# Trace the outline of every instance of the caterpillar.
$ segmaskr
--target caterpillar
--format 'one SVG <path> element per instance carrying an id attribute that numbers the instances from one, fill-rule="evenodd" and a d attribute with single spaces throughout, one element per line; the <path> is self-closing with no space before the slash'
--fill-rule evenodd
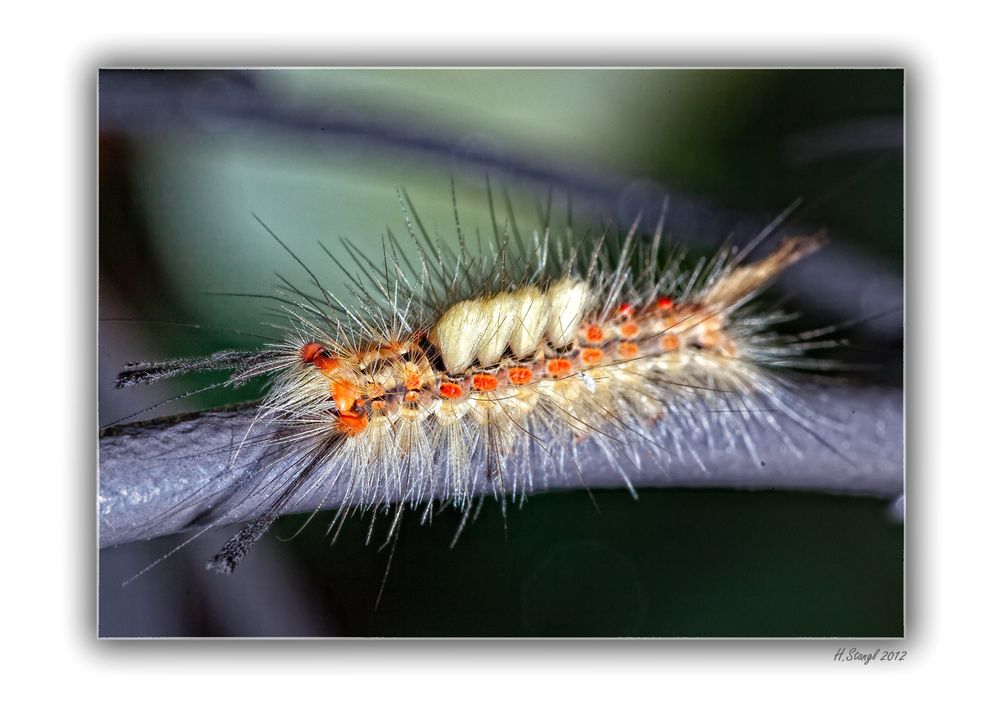
<path id="1" fill-rule="evenodd" d="M 650 237 L 641 234 L 639 218 L 622 234 L 612 223 L 593 236 L 576 239 L 571 227 L 558 234 L 545 223 L 530 235 L 521 233 L 511 215 L 484 243 L 472 244 L 455 210 L 456 248 L 431 235 L 405 192 L 399 194 L 406 236 L 387 235 L 382 262 L 374 262 L 347 241 L 340 255 L 323 246 L 324 255 L 346 278 L 353 300 L 338 296 L 261 220 L 257 219 L 308 275 L 309 289 L 285 281 L 269 296 L 280 318 L 281 340 L 255 350 L 219 352 L 209 357 L 126 364 L 116 379 L 119 389 L 198 371 L 229 370 L 224 385 L 237 387 L 263 377 L 270 383 L 243 441 L 272 448 L 268 477 L 259 470 L 247 471 L 246 484 L 268 484 L 267 508 L 241 528 L 207 564 L 210 569 L 231 573 L 298 493 L 319 488 L 341 488 L 343 498 L 331 530 L 351 512 L 373 513 L 391 509 L 393 539 L 404 509 L 422 506 L 429 515 L 436 502 L 459 509 L 462 528 L 484 498 L 523 500 L 543 478 L 577 474 L 582 456 L 599 456 L 631 490 L 630 471 L 640 464 L 703 464 L 692 441 L 705 436 L 712 411 L 729 407 L 740 414 L 725 417 L 720 445 L 741 445 L 755 458 L 753 426 L 768 426 L 792 446 L 776 413 L 810 430 L 815 424 L 777 370 L 810 364 L 800 354 L 819 345 L 814 334 L 796 337 L 773 329 L 791 316 L 757 307 L 754 300 L 777 275 L 823 246 L 823 234 L 783 238 L 763 257 L 756 253 L 773 229 L 765 229 L 747 247 L 724 246 L 713 256 L 690 263 L 665 238 L 663 213 Z"/>

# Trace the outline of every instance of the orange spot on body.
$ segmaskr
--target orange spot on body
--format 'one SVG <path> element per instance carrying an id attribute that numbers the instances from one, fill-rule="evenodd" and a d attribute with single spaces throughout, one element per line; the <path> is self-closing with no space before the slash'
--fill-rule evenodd
<path id="1" fill-rule="evenodd" d="M 324 356 L 319 356 L 314 359 L 313 363 L 319 371 L 325 374 L 329 373 L 335 370 L 339 367 L 339 361 L 336 357 Z"/>
<path id="2" fill-rule="evenodd" d="M 701 342 L 707 348 L 714 348 L 720 343 L 720 337 L 717 331 L 713 330 L 709 330 L 702 335 Z"/>
<path id="3" fill-rule="evenodd" d="M 364 431 L 367 427 L 368 417 L 366 413 L 341 413 L 337 423 L 337 427 L 340 431 L 349 436 L 354 436 Z"/>
<path id="4" fill-rule="evenodd" d="M 381 384 L 373 383 L 366 385 L 365 394 L 367 398 L 375 398 L 383 396 L 385 393 L 385 388 Z"/>
<path id="5" fill-rule="evenodd" d="M 416 390 L 410 390 L 405 394 L 404 399 L 407 403 L 416 403 L 419 399 L 419 392 Z"/>
<path id="6" fill-rule="evenodd" d="M 331 397 L 341 415 L 350 414 L 358 397 L 358 390 L 356 385 L 349 381 L 342 379 L 334 379 L 330 384 Z"/>
<path id="7" fill-rule="evenodd" d="M 588 365 L 596 365 L 602 361 L 604 354 L 601 349 L 593 348 L 585 348 L 581 350 L 581 358 L 584 363 Z"/>
<path id="8" fill-rule="evenodd" d="M 362 399 L 357 397 L 358 389 L 354 383 L 341 379 L 337 379 L 330 382 L 331 397 L 335 403 L 338 413 L 338 417 L 336 425 L 337 429 L 346 435 L 351 436 L 357 435 L 366 429 L 368 422 L 368 415 L 361 408 L 366 402 Z"/>
<path id="9" fill-rule="evenodd" d="M 635 337 L 639 332 L 639 326 L 633 322 L 627 322 L 622 324 L 619 328 L 620 335 L 625 338 L 630 338 Z"/>
<path id="10" fill-rule="evenodd" d="M 569 360 L 561 358 L 548 360 L 546 363 L 546 369 L 549 375 L 554 377 L 567 376 L 571 371 L 572 367 Z"/>
<path id="11" fill-rule="evenodd" d="M 300 355 L 303 362 L 308 364 L 312 364 L 323 373 L 327 373 L 335 369 L 339 366 L 339 359 L 326 353 L 325 347 L 321 343 L 312 342 L 303 345 L 300 351 Z"/>
<path id="12" fill-rule="evenodd" d="M 662 346 L 665 352 L 676 352 L 680 347 L 680 343 L 679 338 L 675 335 L 669 334 L 662 338 Z"/>
<path id="13" fill-rule="evenodd" d="M 631 358 L 638 355 L 638 346 L 628 342 L 621 342 L 618 346 L 618 352 L 621 357 L 626 358 Z"/>
<path id="14" fill-rule="evenodd" d="M 489 374 L 475 374 L 472 378 L 472 385 L 475 390 L 486 392 L 495 390 L 498 385 L 498 380 L 496 376 Z"/>
<path id="15" fill-rule="evenodd" d="M 413 373 L 408 373 L 404 381 L 404 385 L 407 390 L 415 390 L 421 388 L 421 383 L 420 378 L 417 374 Z"/>
<path id="16" fill-rule="evenodd" d="M 533 374 L 531 369 L 524 367 L 513 367 L 508 370 L 508 377 L 511 383 L 518 386 L 527 384 L 532 380 Z"/>
<path id="17" fill-rule="evenodd" d="M 591 343 L 600 343 L 603 339 L 604 335 L 602 330 L 599 326 L 591 324 L 587 327 L 585 335 L 586 340 Z"/>
<path id="18" fill-rule="evenodd" d="M 463 392 L 461 386 L 452 382 L 446 382 L 441 383 L 439 386 L 439 392 L 442 397 L 449 399 L 456 399 L 461 397 Z"/>
<path id="19" fill-rule="evenodd" d="M 372 411 L 382 411 L 386 408 L 386 404 L 384 400 L 371 401 L 371 407 Z"/>
<path id="20" fill-rule="evenodd" d="M 300 354 L 303 362 L 307 363 L 311 363 L 323 352 L 324 348 L 321 344 L 313 342 L 301 346 Z"/>
<path id="21" fill-rule="evenodd" d="M 674 306 L 674 302 L 672 298 L 668 297 L 660 297 L 657 302 L 657 307 L 661 310 L 668 311 L 672 311 Z"/>

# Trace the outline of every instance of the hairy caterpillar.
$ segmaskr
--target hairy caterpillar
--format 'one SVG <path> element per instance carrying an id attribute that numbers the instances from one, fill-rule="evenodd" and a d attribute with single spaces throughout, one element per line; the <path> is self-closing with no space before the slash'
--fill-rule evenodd
<path id="1" fill-rule="evenodd" d="M 902 71 L 664 71 L 400 72 L 398 71 L 100 72 L 99 415 L 102 426 L 142 409 L 142 422 L 107 428 L 99 440 L 100 627 L 103 635 L 307 634 L 406 635 L 894 635 L 901 631 L 902 528 L 885 522 L 885 503 L 902 492 L 902 316 L 871 318 L 902 303 Z M 856 322 L 829 353 L 849 375 L 810 377 L 766 367 L 766 377 L 810 429 L 761 398 L 721 393 L 693 407 L 688 420 L 662 415 L 627 427 L 604 415 L 613 435 L 573 434 L 559 472 L 551 458 L 558 448 L 534 442 L 533 488 L 496 504 L 482 471 L 460 543 L 448 546 L 466 512 L 441 504 L 402 514 L 391 548 L 375 550 L 399 510 L 392 504 L 367 515 L 338 510 L 350 489 L 318 474 L 290 497 L 280 517 L 232 578 L 204 572 L 204 564 L 240 524 L 262 518 L 312 454 L 309 447 L 276 437 L 278 421 L 253 420 L 273 373 L 238 387 L 209 388 L 232 371 L 196 372 L 117 392 L 112 386 L 123 361 L 154 362 L 260 349 L 263 334 L 284 341 L 288 315 L 262 316 L 282 275 L 313 297 L 321 297 L 310 277 L 251 218 L 256 212 L 339 299 L 357 309 L 346 278 L 315 243 L 320 239 L 340 260 L 351 261 L 334 239 L 347 235 L 374 264 L 384 264 L 378 236 L 391 227 L 410 245 L 391 187 L 405 184 L 428 231 L 458 249 L 446 180 L 454 176 L 468 250 L 478 254 L 476 228 L 493 233 L 487 202 L 479 197 L 484 173 L 510 187 L 525 246 L 546 230 L 529 201 L 550 187 L 557 197 L 550 238 L 592 255 L 605 215 L 627 228 L 643 212 L 635 244 L 645 250 L 654 234 L 662 198 L 670 194 L 660 268 L 677 242 L 692 251 L 676 270 L 688 274 L 730 234 L 742 246 L 782 206 L 804 196 L 804 206 L 743 262 L 765 259 L 785 234 L 828 229 L 830 245 L 790 268 L 746 312 L 800 312 L 797 320 L 767 326 L 767 331 L 793 333 Z M 567 238 L 559 200 L 572 193 L 574 234 Z M 124 588 L 121 583 L 168 553 L 171 559 Z M 393 569 L 376 612 L 371 603 L 381 589 L 388 555 Z M 786 365 L 818 367 L 812 355 L 787 358 Z M 542 293 L 558 274 L 554 247 Z M 608 235 L 606 261 L 617 262 L 613 235 Z M 600 445 L 622 452 L 610 464 Z M 509 262 L 518 253 L 510 223 Z M 432 479 L 446 479 L 437 457 Z M 639 494 L 634 501 L 619 469 Z M 217 408 L 254 400 L 236 411 Z"/>
<path id="2" fill-rule="evenodd" d="M 251 469 L 243 482 L 249 488 L 265 487 L 267 503 L 210 561 L 210 567 L 229 573 L 296 495 L 319 488 L 341 488 L 343 501 L 333 527 L 353 510 L 378 511 L 394 507 L 389 535 L 393 539 L 404 507 L 423 505 L 429 515 L 436 499 L 462 510 L 462 526 L 485 495 L 522 498 L 548 476 L 576 475 L 581 457 L 597 455 L 629 485 L 630 472 L 643 462 L 701 464 L 692 441 L 709 434 L 708 418 L 723 408 L 736 414 L 724 417 L 719 445 L 742 446 L 754 458 L 754 426 L 772 428 L 792 447 L 779 417 L 811 430 L 815 424 L 773 368 L 808 364 L 797 355 L 818 345 L 815 333 L 797 338 L 771 331 L 787 314 L 757 310 L 751 301 L 776 275 L 822 245 L 822 235 L 787 238 L 762 257 L 754 252 L 771 230 L 766 230 L 743 250 L 725 246 L 715 256 L 687 266 L 665 247 L 662 217 L 649 240 L 640 235 L 638 221 L 622 236 L 609 226 L 602 234 L 581 241 L 543 226 L 530 235 L 520 233 L 512 219 L 495 227 L 486 247 L 472 247 L 456 214 L 457 250 L 430 236 L 408 200 L 401 200 L 408 239 L 388 238 L 382 263 L 375 263 L 347 244 L 345 256 L 325 251 L 348 279 L 356 300 L 347 302 L 324 287 L 311 266 L 289 250 L 312 281 L 309 291 L 287 282 L 271 297 L 283 319 L 281 341 L 255 351 L 222 351 L 210 357 L 128 365 L 117 378 L 120 388 L 196 371 L 229 370 L 228 386 L 268 376 L 269 390 L 235 455 L 245 446 L 262 445 L 273 451 L 265 470 Z"/>

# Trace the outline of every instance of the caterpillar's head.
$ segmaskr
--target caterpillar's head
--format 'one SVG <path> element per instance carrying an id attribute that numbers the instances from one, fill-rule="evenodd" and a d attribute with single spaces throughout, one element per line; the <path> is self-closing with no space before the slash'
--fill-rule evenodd
<path id="1" fill-rule="evenodd" d="M 310 342 L 301 347 L 300 354 L 303 364 L 313 368 L 316 375 L 321 377 L 335 408 L 337 429 L 345 435 L 354 436 L 366 430 L 370 422 L 381 420 L 394 420 L 400 415 L 411 417 L 427 410 L 430 393 L 435 387 L 435 373 L 427 356 L 415 340 L 385 343 L 355 352 L 342 352 L 337 356 L 332 355 L 327 347 L 317 342 Z"/>
<path id="2" fill-rule="evenodd" d="M 350 359 L 333 356 L 325 346 L 316 342 L 309 342 L 301 347 L 300 354 L 303 363 L 313 367 L 318 374 L 326 379 L 330 397 L 336 408 L 336 426 L 339 431 L 349 436 L 357 435 L 366 429 L 368 422 L 368 403 L 362 395 L 364 391 L 357 364 Z"/>

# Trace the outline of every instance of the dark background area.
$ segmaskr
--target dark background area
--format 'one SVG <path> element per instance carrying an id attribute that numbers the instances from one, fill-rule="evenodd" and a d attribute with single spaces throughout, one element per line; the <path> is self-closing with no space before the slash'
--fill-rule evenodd
<path id="1" fill-rule="evenodd" d="M 728 235 L 749 236 L 798 197 L 805 202 L 788 228 L 827 228 L 833 242 L 805 299 L 797 282 L 780 283 L 773 297 L 804 313 L 796 328 L 866 317 L 836 358 L 864 366 L 849 375 L 852 383 L 902 385 L 903 81 L 902 71 L 619 71 L 351 72 L 102 72 L 100 91 L 99 181 L 100 279 L 100 417 L 103 425 L 210 381 L 197 376 L 149 390 L 113 391 L 109 384 L 123 361 L 206 353 L 255 341 L 222 329 L 190 329 L 175 322 L 261 332 L 258 301 L 209 294 L 220 291 L 266 293 L 275 272 L 296 276 L 295 265 L 262 233 L 249 212 L 258 213 L 303 255 L 344 235 L 378 250 L 385 227 L 402 230 L 394 187 L 405 186 L 429 221 L 450 229 L 451 180 L 470 223 L 483 216 L 482 184 L 487 173 L 528 206 L 549 187 L 574 194 L 574 224 L 609 216 L 630 222 L 639 208 L 655 214 L 665 193 L 670 195 L 670 234 L 706 253 Z M 799 493 L 646 489 L 637 502 L 621 491 L 582 492 L 541 494 L 503 520 L 495 503 L 449 548 L 459 515 L 446 510 L 422 527 L 415 512 L 407 515 L 378 610 L 374 608 L 389 557 L 378 535 L 366 546 L 369 520 L 353 517 L 331 548 L 322 515 L 291 541 L 303 518 L 285 518 L 231 578 L 206 573 L 203 563 L 227 537 L 227 530 L 207 534 L 124 588 L 120 583 L 183 541 L 172 537 L 103 550 L 100 555 L 100 633 L 104 636 L 900 636 L 903 630 L 903 531 L 882 500 Z M 142 418 L 254 398 L 255 391 L 197 395 L 145 413 Z"/>

